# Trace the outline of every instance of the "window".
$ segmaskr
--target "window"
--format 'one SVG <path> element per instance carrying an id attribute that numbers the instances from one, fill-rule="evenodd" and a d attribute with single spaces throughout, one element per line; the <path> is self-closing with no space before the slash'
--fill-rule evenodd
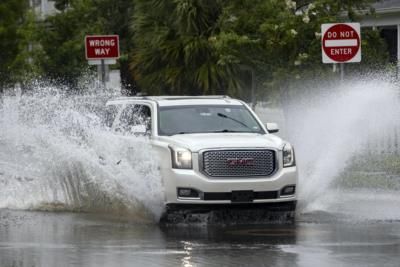
<path id="1" fill-rule="evenodd" d="M 125 134 L 151 134 L 151 110 L 149 106 L 136 104 L 128 104 L 123 110 L 119 119 L 119 122 L 116 128 L 116 130 Z"/>
<path id="2" fill-rule="evenodd" d="M 108 105 L 106 108 L 106 110 L 103 118 L 104 122 L 103 120 L 105 126 L 111 128 L 116 117 L 118 115 L 119 107 L 115 105 Z"/>
<path id="3" fill-rule="evenodd" d="M 182 106 L 160 107 L 159 128 L 159 135 L 166 135 L 200 133 L 236 132 L 249 133 L 265 133 L 259 124 L 249 111 L 248 109 L 240 105 L 220 105 L 218 106 L 202 105 L 200 106 Z"/>

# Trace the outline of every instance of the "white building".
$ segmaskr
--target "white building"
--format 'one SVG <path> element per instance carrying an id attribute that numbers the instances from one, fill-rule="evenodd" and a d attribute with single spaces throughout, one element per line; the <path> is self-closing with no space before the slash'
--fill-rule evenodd
<path id="1" fill-rule="evenodd" d="M 400 69 L 400 0 L 382 0 L 373 5 L 375 11 L 374 15 L 367 16 L 362 19 L 360 23 L 362 27 L 370 27 L 375 28 L 380 30 L 381 36 L 386 40 L 389 52 L 391 62 L 396 63 L 398 67 L 398 72 Z"/>
<path id="2" fill-rule="evenodd" d="M 45 0 L 29 0 L 30 6 L 34 8 L 35 10 L 42 18 L 48 15 L 54 14 L 56 11 L 55 6 L 54 8 L 54 3 L 53 1 Z"/>

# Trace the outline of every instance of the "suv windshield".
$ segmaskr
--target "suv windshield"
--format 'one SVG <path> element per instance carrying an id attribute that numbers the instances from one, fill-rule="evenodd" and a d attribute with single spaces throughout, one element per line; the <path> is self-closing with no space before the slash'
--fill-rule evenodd
<path id="1" fill-rule="evenodd" d="M 159 112 L 159 135 L 170 135 L 192 133 L 234 132 L 251 133 L 265 133 L 256 120 L 245 106 L 221 105 L 216 106 L 206 105 L 200 105 L 198 106 L 178 106 L 160 107 Z"/>

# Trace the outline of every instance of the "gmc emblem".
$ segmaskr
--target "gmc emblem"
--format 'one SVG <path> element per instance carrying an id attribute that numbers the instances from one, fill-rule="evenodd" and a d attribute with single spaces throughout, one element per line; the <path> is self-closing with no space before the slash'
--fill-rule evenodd
<path id="1" fill-rule="evenodd" d="M 228 166 L 253 166 L 254 164 L 254 158 L 228 158 L 227 161 Z"/>

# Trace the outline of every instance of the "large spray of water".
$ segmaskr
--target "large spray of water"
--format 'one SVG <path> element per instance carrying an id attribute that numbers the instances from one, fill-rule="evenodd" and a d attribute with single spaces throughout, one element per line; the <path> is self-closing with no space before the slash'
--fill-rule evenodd
<path id="1" fill-rule="evenodd" d="M 388 202 L 400 204 L 400 197 L 396 197 L 396 192 L 388 190 L 384 192 L 378 188 L 365 190 L 354 185 L 352 189 L 338 188 L 335 182 L 351 163 L 355 156 L 361 158 L 370 153 L 369 146 L 388 138 L 387 134 L 396 131 L 396 127 L 400 126 L 400 119 L 399 90 L 394 84 L 379 80 L 350 81 L 329 90 L 315 90 L 323 93 L 313 95 L 300 101 L 292 107 L 292 118 L 290 127 L 289 138 L 294 144 L 296 148 L 298 165 L 300 171 L 299 212 L 306 212 L 318 210 L 332 212 L 347 212 L 357 214 L 357 210 L 366 209 L 365 215 L 369 214 L 367 206 L 376 199 L 379 203 L 373 204 L 379 209 Z M 393 218 L 400 218 L 400 210 Z M 381 157 L 378 152 L 375 157 Z M 356 206 L 361 203 L 366 205 Z M 386 203 L 381 201 L 387 199 Z"/>
<path id="2" fill-rule="evenodd" d="M 102 96 L 69 96 L 51 87 L 38 87 L 33 93 L 18 97 L 4 97 L 0 109 L 0 208 L 32 209 L 41 210 L 65 210 L 112 213 L 114 215 L 125 215 L 136 220 L 151 220 L 161 215 L 163 195 L 160 176 L 149 145 L 145 138 L 131 138 L 127 139 L 117 138 L 103 126 L 101 116 L 105 102 Z"/>

